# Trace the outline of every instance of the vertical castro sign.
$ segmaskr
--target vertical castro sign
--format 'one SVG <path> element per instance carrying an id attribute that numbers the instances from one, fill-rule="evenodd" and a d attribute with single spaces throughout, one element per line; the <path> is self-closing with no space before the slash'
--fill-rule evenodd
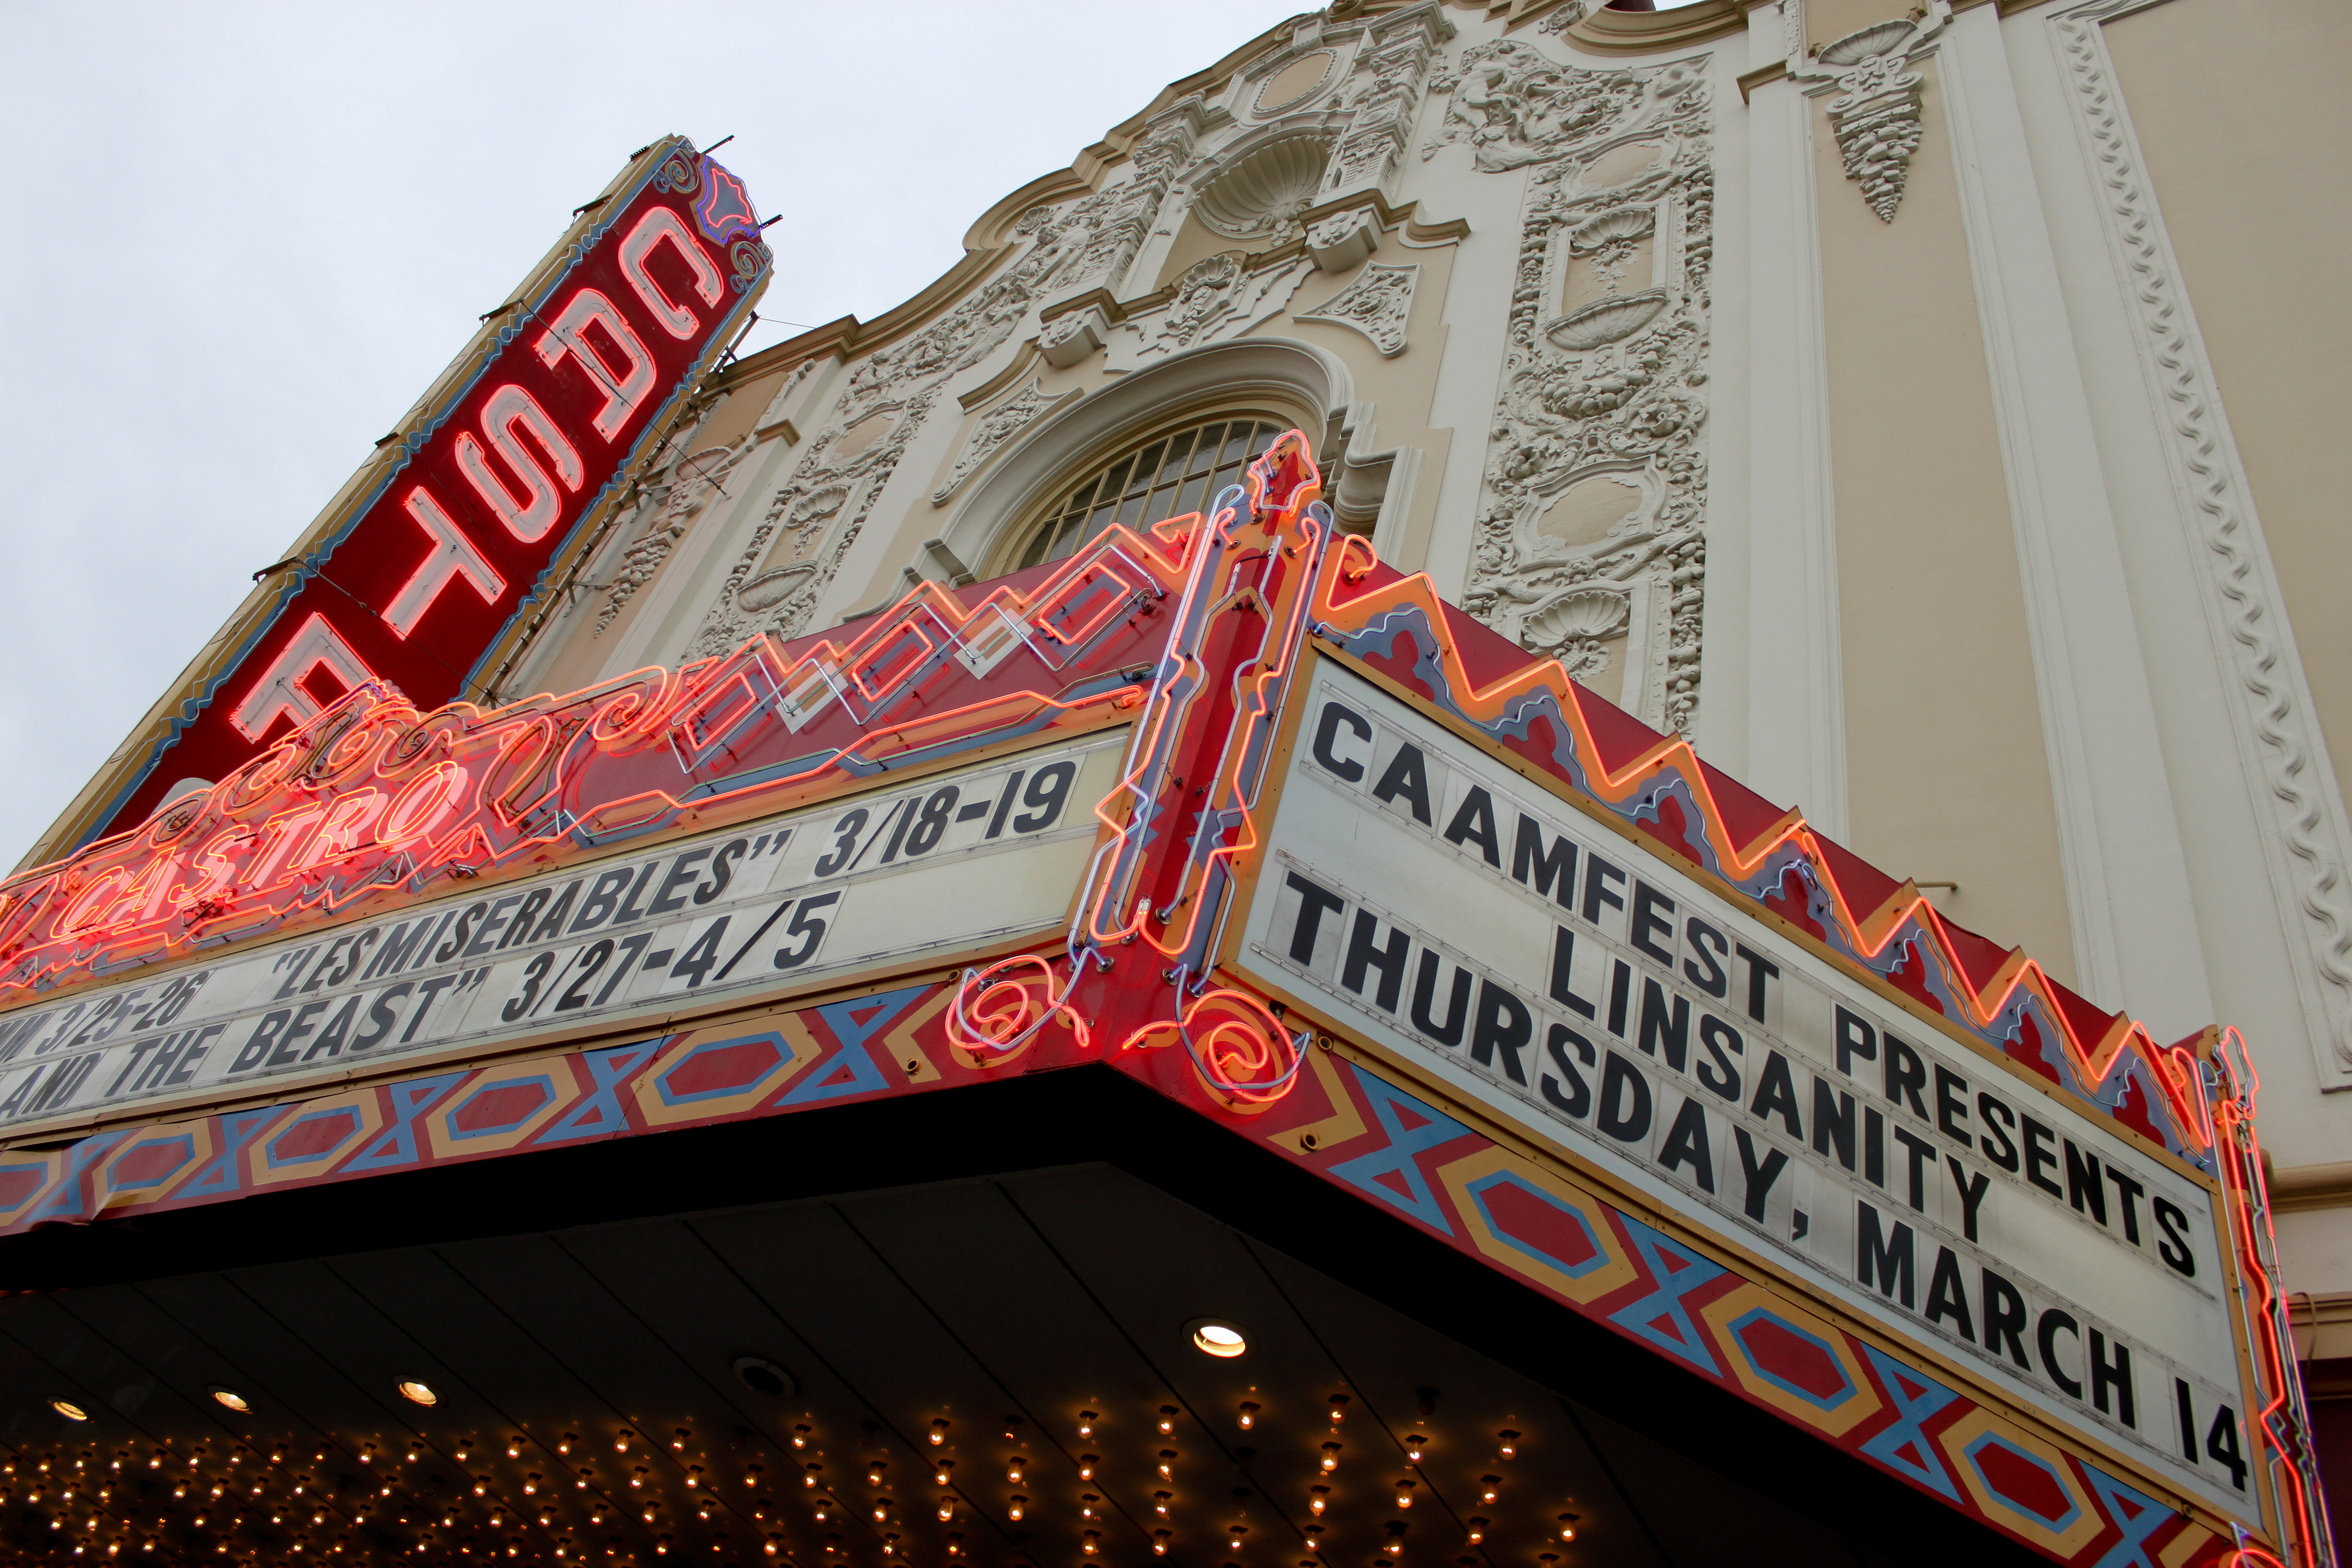
<path id="1" fill-rule="evenodd" d="M 457 375 L 404 438 L 406 454 L 335 529 L 312 542 L 274 611 L 220 667 L 113 804 L 102 833 L 142 821 L 177 779 L 216 781 L 363 681 L 388 681 L 422 710 L 461 697 L 469 675 L 535 595 L 540 582 L 752 306 L 771 263 L 752 204 L 740 180 L 681 140 L 647 150 L 639 174 L 595 206 L 596 219 L 560 268 L 512 307 L 470 375 Z"/>

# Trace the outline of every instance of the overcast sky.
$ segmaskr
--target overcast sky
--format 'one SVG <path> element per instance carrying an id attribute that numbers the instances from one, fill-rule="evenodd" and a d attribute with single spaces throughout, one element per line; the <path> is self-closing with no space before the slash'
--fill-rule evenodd
<path id="1" fill-rule="evenodd" d="M 1156 93 L 1301 8 L 1297 0 L 1200 0 L 1154 6 L 1051 0 L 695 5 L 573 0 L 403 0 L 398 4 L 0 2 L 0 106 L 13 217 L 0 254 L 0 437 L 8 586 L 0 640 L 0 871 L 15 862 L 345 479 L 634 149 L 664 133 L 738 138 L 720 153 L 771 216 L 778 266 L 761 315 L 806 324 L 887 310 L 954 263 L 969 223 L 1007 191 L 1059 166 Z M 791 333 L 762 324 L 746 350 Z"/>

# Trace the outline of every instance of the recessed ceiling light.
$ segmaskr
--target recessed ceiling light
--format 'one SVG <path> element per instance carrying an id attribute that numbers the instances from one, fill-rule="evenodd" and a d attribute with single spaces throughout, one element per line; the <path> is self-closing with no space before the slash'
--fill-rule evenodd
<path id="1" fill-rule="evenodd" d="M 786 1370 L 766 1358 L 745 1354 L 733 1359 L 732 1367 L 739 1381 L 753 1391 L 772 1398 L 789 1398 L 796 1392 L 796 1382 Z M 931 1440 L 936 1443 L 940 1439 L 935 1435 Z"/>
<path id="2" fill-rule="evenodd" d="M 213 1398 L 223 1406 L 239 1413 L 249 1413 L 250 1406 L 247 1401 L 235 1390 L 221 1385 L 213 1385 L 208 1391 Z"/>
<path id="3" fill-rule="evenodd" d="M 405 1398 L 421 1405 L 430 1406 L 437 1404 L 438 1395 L 428 1384 L 417 1380 L 402 1380 L 397 1384 L 398 1392 Z"/>
<path id="4" fill-rule="evenodd" d="M 1241 1356 L 1247 1349 L 1247 1339 L 1238 1327 L 1223 1320 L 1201 1319 L 1190 1325 L 1192 1342 L 1202 1352 L 1220 1358 L 1232 1358 Z"/>
<path id="5" fill-rule="evenodd" d="M 53 1398 L 48 1402 L 58 1413 L 68 1419 L 77 1422 L 83 1422 L 89 1419 L 88 1413 L 79 1405 L 62 1398 Z"/>

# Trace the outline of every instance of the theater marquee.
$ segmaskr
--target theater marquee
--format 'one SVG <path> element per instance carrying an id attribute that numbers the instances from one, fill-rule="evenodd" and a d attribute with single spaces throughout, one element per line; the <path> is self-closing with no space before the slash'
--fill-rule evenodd
<path id="1" fill-rule="evenodd" d="M 1608 830 L 1374 684 L 1327 662 L 1308 690 L 1249 915 L 1240 963 L 1256 978 L 1665 1205 L 1689 1222 L 1782 1266 L 1865 1316 L 2081 1430 L 2128 1448 L 2219 1507 L 2244 1507 L 2250 1479 L 2239 1361 L 2214 1193 L 2195 1168 L 2063 1103 L 2021 1068 L 1917 1018 L 1635 841 Z"/>
<path id="2" fill-rule="evenodd" d="M 1081 1068 L 1120 1072 L 1656 1358 L 1662 1400 L 1695 1377 L 2070 1568 L 2317 1568 L 2329 1560 L 2276 1277 L 2243 1043 L 2219 1028 L 2168 1047 L 1937 913 L 1925 899 L 1459 613 L 1335 527 L 1302 436 L 1290 432 L 1206 516 L 1105 532 L 1041 574 L 911 595 L 840 630 L 485 710 L 459 701 L 428 712 L 371 682 L 291 727 L 222 781 L 69 858 L 0 882 L 0 1234 L 218 1204 L 266 1192 Z"/>
<path id="3" fill-rule="evenodd" d="M 0 1128 L 71 1111 L 102 1113 L 143 1099 L 333 1074 L 447 1047 L 492 1047 L 566 1027 L 654 1027 L 680 1006 L 706 1007 L 767 988 L 837 984 L 879 967 L 961 955 L 1063 922 L 1095 835 L 1086 805 L 1108 789 L 1118 752 L 1116 737 L 1037 752 L 784 816 L 754 820 L 595 868 L 553 873 L 189 967 L 0 1016 Z"/>

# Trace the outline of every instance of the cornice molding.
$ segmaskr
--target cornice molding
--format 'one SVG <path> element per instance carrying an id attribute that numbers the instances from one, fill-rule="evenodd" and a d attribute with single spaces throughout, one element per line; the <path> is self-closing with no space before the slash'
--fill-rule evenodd
<path id="1" fill-rule="evenodd" d="M 2352 1206 L 2352 1161 L 2280 1169 L 2271 1173 L 2268 1184 L 2273 1213 L 2286 1213 Z"/>

